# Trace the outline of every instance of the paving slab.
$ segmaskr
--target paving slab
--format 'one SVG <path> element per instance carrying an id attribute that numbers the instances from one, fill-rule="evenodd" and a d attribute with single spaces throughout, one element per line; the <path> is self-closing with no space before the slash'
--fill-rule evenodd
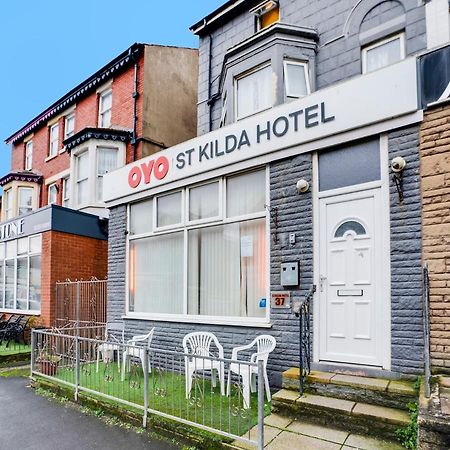
<path id="1" fill-rule="evenodd" d="M 323 426 L 306 422 L 294 421 L 287 427 L 287 431 L 289 431 L 324 440 L 339 444 L 343 444 L 350 433 L 343 431 L 328 427 L 329 426 Z"/>
<path id="2" fill-rule="evenodd" d="M 283 431 L 277 428 L 264 425 L 264 446 L 268 445 L 274 438 Z M 254 450 L 256 448 L 252 445 L 244 442 L 238 441 L 234 441 L 233 444 L 235 446 L 242 449 Z M 258 427 L 256 426 L 250 430 L 250 434 L 246 434 L 242 437 L 248 438 L 252 440 L 257 440 L 258 436 Z"/>
<path id="3" fill-rule="evenodd" d="M 282 402 L 289 403 L 293 403 L 299 398 L 299 394 L 295 391 L 290 390 L 286 389 L 282 389 L 272 396 L 272 400 L 280 401 Z"/>
<path id="4" fill-rule="evenodd" d="M 403 425 L 409 423 L 409 416 L 407 412 L 401 410 L 380 406 L 361 403 L 357 403 L 352 412 L 353 415 L 367 416 L 383 420 L 383 421 L 400 425 Z"/>
<path id="5" fill-rule="evenodd" d="M 343 412 L 350 413 L 355 405 L 355 402 L 346 400 L 309 394 L 304 395 L 295 402 L 301 404 L 306 404 L 334 409 L 338 412 L 339 411 Z"/>
<path id="6" fill-rule="evenodd" d="M 441 394 L 441 399 L 440 397 L 441 405 L 441 412 L 446 415 L 450 415 L 450 396 L 445 396 Z"/>
<path id="7" fill-rule="evenodd" d="M 439 384 L 443 387 L 450 388 L 450 377 L 441 376 L 439 380 Z"/>
<path id="8" fill-rule="evenodd" d="M 368 389 L 380 391 L 385 391 L 389 384 L 389 380 L 383 379 L 363 377 L 359 376 L 347 375 L 342 375 L 338 374 L 332 378 L 332 383 L 338 385 L 344 385 L 360 389 Z"/>
<path id="9" fill-rule="evenodd" d="M 413 386 L 410 382 L 406 381 L 396 380 L 392 380 L 389 384 L 387 390 L 388 392 L 393 393 L 413 396 L 417 395 L 417 393 Z"/>
<path id="10" fill-rule="evenodd" d="M 341 444 L 334 443 L 286 431 L 284 431 L 277 436 L 266 448 L 269 450 L 338 450 L 341 448 Z"/>
<path id="11" fill-rule="evenodd" d="M 398 450 L 405 449 L 401 445 L 397 443 L 360 435 L 355 434 L 351 434 L 347 439 L 343 448 L 341 449 L 353 449 L 355 448 L 363 450 Z"/>
<path id="12" fill-rule="evenodd" d="M 264 419 L 264 424 L 283 429 L 287 427 L 293 420 L 284 416 L 277 414 L 271 414 Z"/>

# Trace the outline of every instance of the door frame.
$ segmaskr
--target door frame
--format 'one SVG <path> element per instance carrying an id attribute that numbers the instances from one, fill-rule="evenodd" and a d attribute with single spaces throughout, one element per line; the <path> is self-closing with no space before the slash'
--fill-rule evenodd
<path id="1" fill-rule="evenodd" d="M 318 184 L 319 180 L 318 171 L 318 152 L 313 152 L 313 196 L 313 283 L 319 287 L 320 266 L 319 262 L 320 254 L 319 242 L 320 238 L 319 217 L 320 213 L 319 202 L 321 198 L 330 197 L 380 188 L 380 202 L 382 211 L 379 217 L 381 222 L 381 258 L 383 262 L 381 270 L 381 279 L 388 281 L 380 284 L 382 291 L 379 297 L 383 303 L 379 309 L 380 315 L 380 342 L 376 344 L 381 346 L 381 368 L 387 370 L 391 370 L 391 271 L 390 248 L 390 208 L 388 139 L 387 134 L 381 134 L 379 138 L 381 180 L 332 190 L 319 193 Z M 313 362 L 354 367 L 366 367 L 363 365 L 357 364 L 320 361 L 319 301 L 320 293 L 318 288 L 313 296 Z M 366 366 L 373 368 L 380 366 Z"/>

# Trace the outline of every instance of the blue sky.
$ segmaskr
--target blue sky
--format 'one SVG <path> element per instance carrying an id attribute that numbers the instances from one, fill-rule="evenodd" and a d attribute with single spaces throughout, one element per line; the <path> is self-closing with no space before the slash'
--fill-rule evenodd
<path id="1" fill-rule="evenodd" d="M 0 177 L 10 171 L 10 147 L 3 143 L 5 139 L 60 97 L 135 42 L 198 47 L 198 39 L 189 31 L 189 27 L 226 1 L 223 0 L 80 0 L 69 2 L 50 0 L 2 0 L 0 7 Z"/>

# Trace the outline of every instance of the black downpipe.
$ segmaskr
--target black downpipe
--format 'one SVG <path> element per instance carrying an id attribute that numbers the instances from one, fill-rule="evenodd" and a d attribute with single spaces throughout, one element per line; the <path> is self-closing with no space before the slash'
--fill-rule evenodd
<path id="1" fill-rule="evenodd" d="M 212 129 L 212 112 L 213 102 L 211 101 L 212 97 L 212 54 L 213 38 L 211 34 L 209 34 L 209 54 L 208 75 L 208 96 L 209 118 L 209 130 L 211 133 Z"/>

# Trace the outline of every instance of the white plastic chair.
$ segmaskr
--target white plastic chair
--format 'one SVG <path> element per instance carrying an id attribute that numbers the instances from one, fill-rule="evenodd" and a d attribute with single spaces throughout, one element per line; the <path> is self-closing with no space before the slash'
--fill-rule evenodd
<path id="1" fill-rule="evenodd" d="M 131 357 L 135 357 L 140 359 L 144 371 L 145 369 L 144 363 L 145 359 L 146 349 L 150 349 L 151 344 L 155 328 L 152 328 L 148 334 L 144 335 L 138 335 L 134 336 L 131 340 L 127 341 L 127 345 L 123 354 L 122 375 L 122 382 L 125 378 L 125 370 L 127 363 Z M 151 373 L 151 365 L 149 359 L 148 364 L 148 372 Z M 146 345 L 144 344 L 146 341 Z"/>
<path id="2" fill-rule="evenodd" d="M 190 397 L 192 386 L 192 380 L 196 371 L 211 371 L 211 376 L 212 386 L 216 387 L 216 373 L 218 376 L 222 395 L 225 395 L 225 390 L 224 367 L 223 361 L 208 359 L 201 357 L 212 357 L 213 355 L 210 350 L 211 344 L 214 343 L 218 350 L 218 358 L 224 359 L 224 352 L 223 347 L 219 342 L 217 338 L 213 333 L 207 332 L 194 332 L 186 335 L 183 340 L 183 345 L 184 353 L 193 356 L 185 356 L 186 399 Z"/>
<path id="3" fill-rule="evenodd" d="M 120 373 L 120 355 L 121 345 L 124 344 L 124 322 L 117 323 L 107 323 L 106 326 L 105 338 L 105 342 L 99 345 L 97 349 L 97 354 L 96 371 L 99 371 L 100 354 L 104 363 L 109 363 L 114 361 L 114 352 L 117 351 L 118 355 L 117 359 L 118 363 L 118 369 Z M 116 337 L 116 333 L 111 333 L 112 331 L 121 332 L 121 340 Z"/>
<path id="4" fill-rule="evenodd" d="M 249 363 L 256 363 L 262 360 L 263 362 L 263 374 L 267 399 L 270 403 L 271 397 L 270 388 L 267 373 L 267 363 L 270 353 L 275 349 L 276 341 L 274 337 L 270 335 L 261 335 L 256 338 L 249 344 L 244 346 L 236 347 L 232 350 L 232 360 L 238 360 L 238 353 L 242 351 L 250 349 L 256 345 L 256 352 L 251 355 Z M 230 396 L 231 384 L 231 373 L 233 372 L 242 378 L 244 404 L 244 408 L 246 409 L 250 408 L 250 392 L 256 392 L 256 376 L 258 372 L 258 368 L 255 366 L 250 366 L 246 364 L 231 363 L 229 368 L 227 388 L 227 395 Z"/>

